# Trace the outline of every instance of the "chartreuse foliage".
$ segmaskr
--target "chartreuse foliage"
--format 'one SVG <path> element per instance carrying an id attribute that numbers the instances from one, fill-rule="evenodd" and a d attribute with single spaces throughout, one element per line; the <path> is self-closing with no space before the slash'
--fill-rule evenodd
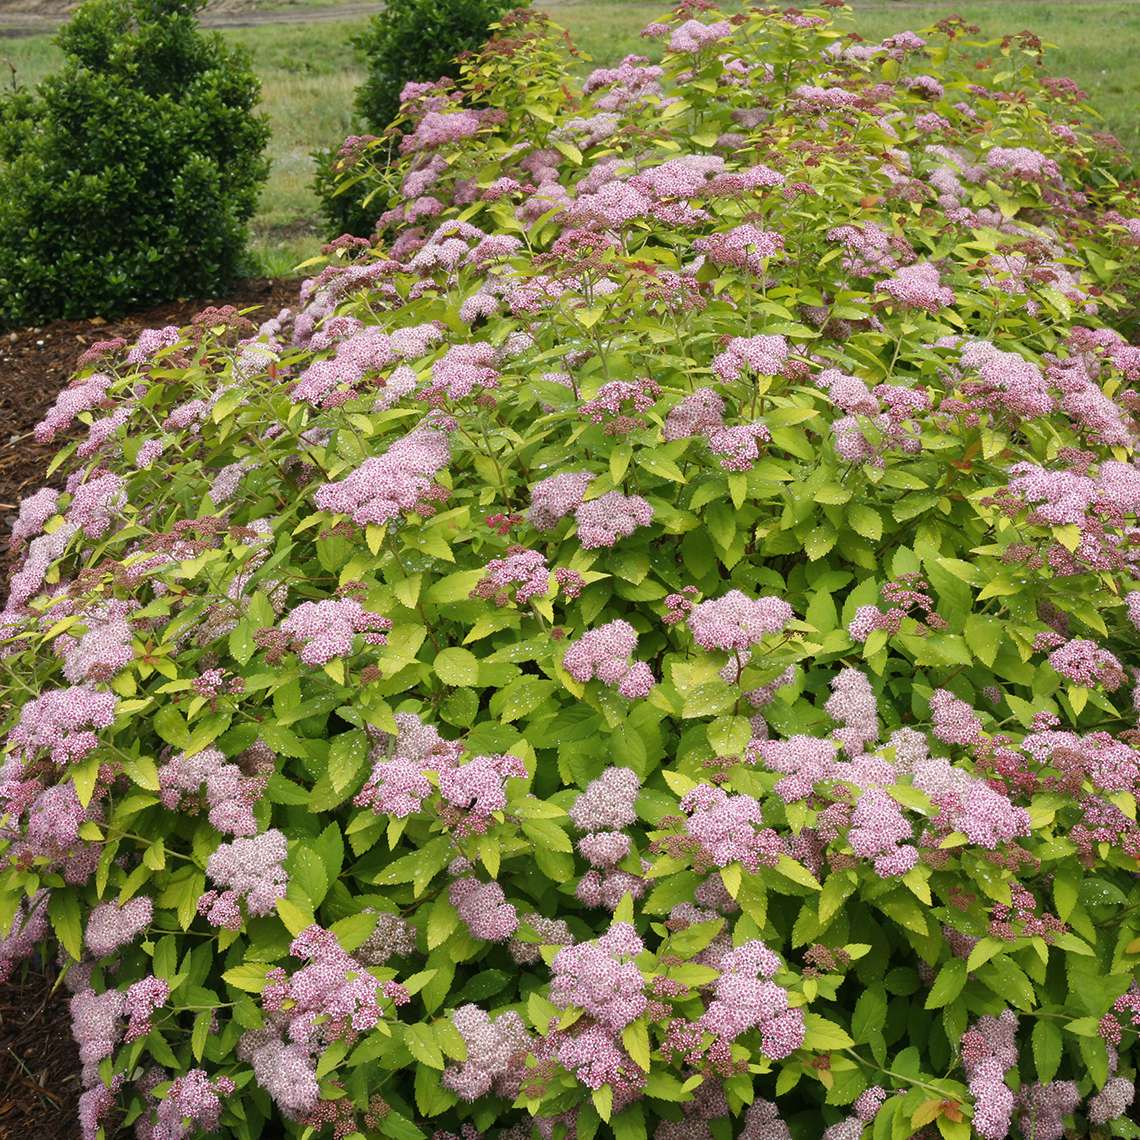
<path id="1" fill-rule="evenodd" d="M 424 1135 L 814 1137 L 1136 1136 L 1123 1112 L 1134 1082 L 1140 917 L 1132 672 L 1136 659 L 1134 350 L 1111 330 L 1136 267 L 1137 223 L 1113 155 L 1081 126 L 1078 92 L 1040 77 L 1032 40 L 978 44 L 956 24 L 854 50 L 825 12 L 676 18 L 651 30 L 670 41 L 660 72 L 631 61 L 574 89 L 556 27 L 511 19 L 457 88 L 421 92 L 407 108 L 403 164 L 373 164 L 366 146 L 352 171 L 388 211 L 377 248 L 349 242 L 288 312 L 254 332 L 226 311 L 91 353 L 38 435 L 87 426 L 60 456 L 68 486 L 25 501 L 14 531 L 21 554 L 4 620 L 8 740 L 2 966 L 51 934 L 64 957 L 84 1064 L 84 1134 L 124 1116 L 143 1135 Z"/>

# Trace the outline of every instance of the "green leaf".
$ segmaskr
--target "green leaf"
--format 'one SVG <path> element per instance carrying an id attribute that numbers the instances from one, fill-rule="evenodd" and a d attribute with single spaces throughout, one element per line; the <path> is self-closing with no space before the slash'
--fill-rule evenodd
<path id="1" fill-rule="evenodd" d="M 855 503 L 848 507 L 846 516 L 848 524 L 860 535 L 872 541 L 877 541 L 881 538 L 883 525 L 881 517 L 876 510 L 867 505 Z"/>
<path id="2" fill-rule="evenodd" d="M 821 1051 L 846 1049 L 854 1045 L 854 1041 L 842 1027 L 813 1012 L 804 1013 L 805 1037 L 803 1048 L 809 1051 Z"/>
<path id="3" fill-rule="evenodd" d="M 63 888 L 53 891 L 48 904 L 48 915 L 53 929 L 60 943 L 73 960 L 78 961 L 82 955 L 83 929 L 80 904 L 74 889 Z"/>
<path id="4" fill-rule="evenodd" d="M 611 1126 L 615 1140 L 646 1140 L 647 1132 L 643 1106 L 639 1103 L 633 1103 L 611 1120 Z"/>
<path id="5" fill-rule="evenodd" d="M 940 1008 L 955 1000 L 964 987 L 967 977 L 966 961 L 955 957 L 946 961 L 941 968 L 931 988 L 924 1006 L 925 1009 L 931 1010 Z"/>
<path id="6" fill-rule="evenodd" d="M 338 794 L 347 791 L 354 783 L 368 755 L 369 749 L 368 739 L 362 730 L 355 729 L 332 738 L 329 750 L 327 772 L 332 787 Z"/>
<path id="7" fill-rule="evenodd" d="M 445 684 L 455 687 L 469 687 L 477 684 L 479 671 L 479 662 L 473 653 L 460 647 L 450 647 L 443 650 L 436 656 L 433 667 L 436 674 Z"/>
<path id="8" fill-rule="evenodd" d="M 258 963 L 254 962 L 240 965 L 225 971 L 222 975 L 222 980 L 235 988 L 252 993 L 261 993 L 265 987 L 267 974 L 270 968 L 269 963 Z"/>
<path id="9" fill-rule="evenodd" d="M 608 1123 L 612 1112 L 613 1094 L 611 1086 L 607 1084 L 592 1091 L 592 1102 L 599 1116 L 603 1121 Z"/>
<path id="10" fill-rule="evenodd" d="M 746 718 L 738 716 L 723 716 L 711 723 L 706 730 L 709 742 L 718 757 L 740 756 L 751 738 L 752 731 L 750 722 Z"/>
<path id="11" fill-rule="evenodd" d="M 409 1051 L 417 1061 L 434 1069 L 442 1070 L 445 1066 L 444 1056 L 436 1040 L 430 1025 L 421 1022 L 405 1025 L 404 1042 Z"/>
<path id="12" fill-rule="evenodd" d="M 837 534 L 836 529 L 828 524 L 824 524 L 816 527 L 810 531 L 804 542 L 804 550 L 811 561 L 816 561 L 826 555 L 835 545 Z"/>
<path id="13" fill-rule="evenodd" d="M 394 1109 L 389 1108 L 379 1121 L 379 1129 L 384 1135 L 396 1140 L 424 1140 L 426 1134 L 407 1118 Z"/>
<path id="14" fill-rule="evenodd" d="M 196 1061 L 201 1062 L 206 1043 L 210 1035 L 210 1029 L 213 1013 L 209 1010 L 204 1010 L 195 1015 L 191 1036 L 191 1050 Z"/>
<path id="15" fill-rule="evenodd" d="M 816 890 L 821 890 L 821 885 L 808 868 L 785 854 L 781 854 L 775 869 L 787 878 L 803 886 Z"/>
<path id="16" fill-rule="evenodd" d="M 647 1020 L 643 1017 L 638 1019 L 626 1026 L 622 1033 L 622 1043 L 633 1061 L 645 1072 L 650 1071 L 650 1045 Z"/>
<path id="17" fill-rule="evenodd" d="M 185 720 L 175 707 L 169 704 L 164 706 L 153 716 L 152 723 L 155 731 L 161 739 L 179 749 L 184 749 L 188 746 L 190 739 L 190 733 Z"/>
<path id="18" fill-rule="evenodd" d="M 866 1042 L 869 1033 L 882 1028 L 887 1012 L 887 1001 L 885 991 L 881 985 L 875 985 L 863 991 L 857 1000 L 852 1018 L 851 1031 L 857 1042 Z"/>
<path id="19" fill-rule="evenodd" d="M 1038 1081 L 1045 1083 L 1052 1081 L 1060 1066 L 1063 1048 L 1063 1039 L 1061 1031 L 1056 1022 L 1042 1018 L 1035 1022 L 1031 1036 L 1031 1043 Z"/>
<path id="20" fill-rule="evenodd" d="M 1004 638 L 1004 627 L 1000 619 L 983 614 L 970 614 L 966 619 L 964 632 L 966 644 L 976 658 L 988 667 L 993 666 L 999 648 Z"/>

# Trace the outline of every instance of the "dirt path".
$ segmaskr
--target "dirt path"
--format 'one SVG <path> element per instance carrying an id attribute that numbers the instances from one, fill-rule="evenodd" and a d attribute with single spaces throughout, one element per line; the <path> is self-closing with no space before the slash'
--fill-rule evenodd
<path id="1" fill-rule="evenodd" d="M 331 7 L 298 7 L 294 9 L 268 10 L 206 10 L 199 19 L 203 26 L 216 29 L 252 27 L 270 25 L 319 23 L 366 18 L 384 9 L 382 3 L 346 3 Z M 0 37 L 20 37 L 54 32 L 67 18 L 67 12 L 58 10 L 49 12 L 7 11 L 0 9 Z"/>

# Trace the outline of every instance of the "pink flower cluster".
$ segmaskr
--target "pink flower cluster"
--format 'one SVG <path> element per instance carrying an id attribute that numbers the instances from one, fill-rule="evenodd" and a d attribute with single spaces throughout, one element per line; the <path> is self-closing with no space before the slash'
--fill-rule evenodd
<path id="1" fill-rule="evenodd" d="M 785 851 L 784 843 L 772 828 L 763 828 L 763 811 L 759 802 L 751 796 L 743 794 L 730 795 L 724 789 L 700 783 L 681 800 L 680 807 L 687 815 L 687 833 L 699 844 L 702 851 L 716 866 L 725 867 L 737 861 L 753 874 L 763 866 L 775 866 Z"/>
<path id="2" fill-rule="evenodd" d="M 519 922 L 518 912 L 514 905 L 508 902 L 500 885 L 496 881 L 484 882 L 472 877 L 461 877 L 453 880 L 449 887 L 449 899 L 473 937 L 491 942 L 506 942 L 518 928 Z"/>
<path id="3" fill-rule="evenodd" d="M 765 272 L 768 261 L 784 249 L 784 240 L 778 232 L 763 230 L 751 223 L 746 223 L 729 231 L 713 234 L 706 238 L 699 238 L 694 241 L 694 248 L 703 253 L 713 265 L 723 268 L 735 268 L 757 275 Z"/>
<path id="4" fill-rule="evenodd" d="M 835 741 L 821 739 L 800 734 L 784 740 L 764 740 L 753 742 L 748 758 L 761 761 L 770 770 L 787 774 L 772 788 L 775 795 L 788 804 L 806 799 L 813 794 L 815 785 L 834 776 L 838 746 Z"/>
<path id="5" fill-rule="evenodd" d="M 726 952 L 715 965 L 722 972 L 713 987 L 714 996 L 701 1019 L 702 1026 L 721 1038 L 734 1039 L 750 1029 L 760 1029 L 762 1053 L 774 1061 L 787 1057 L 803 1044 L 806 1033 L 802 1009 L 789 1008 L 787 991 L 771 980 L 781 968 L 780 958 L 758 940 L 752 940 Z"/>
<path id="6" fill-rule="evenodd" d="M 634 959 L 646 948 L 630 923 L 617 922 L 600 938 L 566 947 L 558 952 L 551 964 L 550 1000 L 559 1007 L 578 1007 L 612 1033 L 618 1034 L 645 1011 L 647 1004 L 644 981 Z"/>
<path id="7" fill-rule="evenodd" d="M 483 341 L 470 344 L 453 345 L 444 355 L 432 365 L 430 384 L 424 389 L 424 398 L 433 401 L 439 401 L 443 399 L 460 400 L 479 390 L 495 387 L 498 383 L 499 373 L 494 366 L 497 360 L 497 353 L 493 346 Z"/>
<path id="8" fill-rule="evenodd" d="M 551 531 L 563 517 L 572 513 L 582 504 L 587 488 L 595 477 L 590 471 L 564 473 L 547 477 L 531 487 L 531 506 L 526 517 L 531 525 L 540 531 Z"/>
<path id="9" fill-rule="evenodd" d="M 100 1062 L 111 1055 L 122 1038 L 121 1020 L 126 1009 L 126 996 L 114 987 L 100 994 L 87 987 L 74 994 L 70 1002 L 71 1027 L 73 1036 L 77 1044 L 82 1068 L 81 1078 L 84 1086 L 90 1086 L 96 1082 Z"/>
<path id="10" fill-rule="evenodd" d="M 186 1140 L 190 1135 L 214 1132 L 219 1126 L 224 1100 L 235 1091 L 235 1084 L 229 1077 L 222 1075 L 212 1080 L 204 1070 L 195 1068 L 174 1079 L 165 1097 L 157 1107 L 154 1124 L 148 1135 L 140 1133 L 140 1140 Z"/>
<path id="11" fill-rule="evenodd" d="M 471 1102 L 491 1092 L 513 1099 L 525 1075 L 525 1060 L 531 1046 L 531 1039 L 519 1014 L 511 1009 L 492 1020 L 486 1012 L 474 1004 L 468 1003 L 456 1009 L 452 1016 L 452 1022 L 467 1046 L 467 1058 L 461 1065 L 447 1067 L 441 1081 L 464 1101 Z"/>
<path id="12" fill-rule="evenodd" d="M 73 489 L 71 501 L 65 516 L 69 522 L 81 529 L 88 538 L 98 539 L 107 534 L 127 499 L 124 480 L 121 476 L 108 472 L 94 474 L 91 478 Z"/>
<path id="13" fill-rule="evenodd" d="M 587 550 L 613 546 L 619 538 L 628 537 L 638 526 L 649 526 L 653 517 L 653 507 L 641 496 L 627 496 L 617 491 L 610 491 L 596 499 L 581 503 L 575 511 L 579 542 L 582 548 Z"/>
<path id="14" fill-rule="evenodd" d="M 545 557 L 541 552 L 520 547 L 514 547 L 507 551 L 507 557 L 490 560 L 484 569 L 484 576 L 472 591 L 472 596 L 492 600 L 497 606 L 505 606 L 510 600 L 510 587 L 516 587 L 514 601 L 519 605 L 525 605 L 533 598 L 541 598 L 548 592 L 550 581 L 550 571 Z"/>
<path id="15" fill-rule="evenodd" d="M 507 803 L 505 784 L 509 778 L 526 779 L 527 770 L 523 760 L 510 754 L 475 756 L 462 766 L 441 766 L 438 773 L 440 794 L 445 802 L 463 814 L 454 829 L 458 835 L 479 834 L 485 831 L 492 821 L 494 813 L 502 811 Z"/>
<path id="16" fill-rule="evenodd" d="M 112 693 L 98 692 L 83 685 L 64 689 L 48 691 L 22 705 L 19 721 L 9 732 L 8 739 L 12 754 L 30 763 L 42 752 L 47 752 L 54 763 L 61 766 L 75 763 L 85 757 L 98 746 L 97 730 L 107 728 L 114 722 L 117 699 Z"/>
<path id="17" fill-rule="evenodd" d="M 379 982 L 354 958 L 342 949 L 333 933 L 315 924 L 303 930 L 290 945 L 290 955 L 307 963 L 290 976 L 281 968 L 270 969 L 262 995 L 262 1005 L 267 1012 L 281 1016 L 272 1020 L 284 1022 L 285 1034 L 289 1040 L 316 1048 L 349 1034 L 364 1032 L 375 1027 L 381 1019 Z"/>
<path id="18" fill-rule="evenodd" d="M 690 18 L 678 26 L 671 34 L 668 46 L 670 51 L 691 54 L 696 54 L 709 45 L 732 35 L 732 26 L 727 20 L 721 20 L 707 25 Z"/>
<path id="19" fill-rule="evenodd" d="M 1111 652 L 1103 649 L 1094 642 L 1086 639 L 1072 639 L 1049 654 L 1048 661 L 1058 674 L 1075 684 L 1091 688 L 1102 686 L 1110 692 L 1122 686 L 1126 678 L 1122 664 Z"/>
<path id="20" fill-rule="evenodd" d="M 771 435 L 765 423 L 756 423 L 728 426 L 723 423 L 724 401 L 710 388 L 700 388 L 672 408 L 664 425 L 663 435 L 666 441 L 699 434 L 705 435 L 711 452 L 721 457 L 721 468 L 730 471 L 745 471 L 750 469 L 759 455 L 759 444 L 771 442 Z M 718 356 L 717 361 L 727 361 L 730 368 L 738 368 L 740 359 L 729 351 Z"/>
<path id="21" fill-rule="evenodd" d="M 297 655 L 303 663 L 310 665 L 322 665 L 338 657 L 351 656 L 355 634 L 362 634 L 366 644 L 380 646 L 386 644 L 386 633 L 392 629 L 392 622 L 387 618 L 365 610 L 357 600 L 345 598 L 300 603 L 282 622 L 280 628 L 292 641 L 301 645 Z"/>
<path id="22" fill-rule="evenodd" d="M 570 819 L 578 830 L 589 833 L 620 830 L 633 824 L 637 817 L 635 804 L 641 785 L 640 778 L 631 769 L 611 766 L 605 769 L 577 798 L 569 811 Z"/>
<path id="23" fill-rule="evenodd" d="M 111 600 L 94 607 L 82 615 L 81 635 L 75 637 L 75 627 L 56 640 L 56 648 L 64 660 L 64 677 L 73 683 L 108 681 L 128 665 L 134 658 L 131 627 L 128 620 L 135 607 L 129 601 Z"/>
<path id="24" fill-rule="evenodd" d="M 96 958 L 103 958 L 130 943 L 151 924 L 153 916 L 153 900 L 147 896 L 136 896 L 120 906 L 116 901 L 108 901 L 95 906 L 88 917 L 84 934 L 84 942 L 88 951 Z"/>
<path id="25" fill-rule="evenodd" d="M 347 514 L 360 525 L 382 524 L 396 520 L 403 514 L 422 510 L 435 494 L 433 478 L 450 461 L 450 442 L 442 429 L 444 421 L 428 417 L 406 436 L 392 444 L 384 454 L 367 458 L 353 473 L 343 480 L 326 484 L 316 491 L 315 502 L 319 509 L 338 514 Z"/>
<path id="26" fill-rule="evenodd" d="M 50 895 L 42 889 L 29 899 L 21 899 L 7 935 L 0 935 L 0 984 L 7 982 L 17 964 L 32 954 L 37 944 L 48 937 L 50 929 L 47 908 Z"/>
<path id="27" fill-rule="evenodd" d="M 426 769 L 439 772 L 457 765 L 462 752 L 462 744 L 444 740 L 433 726 L 423 724 L 414 714 L 396 713 L 397 733 L 396 737 L 384 736 L 371 753 L 375 762 L 371 774 L 354 802 L 359 806 L 369 806 L 375 812 L 401 818 L 418 812 L 432 791 L 432 785 L 423 773 Z"/>
<path id="28" fill-rule="evenodd" d="M 206 875 L 222 889 L 206 891 L 199 900 L 198 909 L 211 925 L 233 930 L 240 929 L 242 921 L 239 903 L 244 900 L 248 913 L 253 916 L 266 916 L 274 911 L 277 900 L 285 896 L 288 880 L 283 864 L 287 854 L 287 841 L 282 831 L 271 829 L 253 838 L 239 838 L 221 845 L 210 855 L 206 865 Z"/>
<path id="29" fill-rule="evenodd" d="M 939 273 L 934 265 L 925 262 L 899 268 L 892 277 L 876 284 L 876 291 L 884 293 L 905 309 L 920 309 L 933 314 L 944 308 L 955 304 L 955 295 L 952 290 L 941 285 Z"/>
<path id="30" fill-rule="evenodd" d="M 285 1042 L 272 1029 L 250 1030 L 239 1040 L 237 1052 L 239 1059 L 252 1066 L 255 1080 L 287 1117 L 295 1118 L 315 1107 L 320 1098 L 320 1090 L 316 1075 L 315 1064 L 308 1049 L 302 1044 Z"/>
<path id="31" fill-rule="evenodd" d="M 825 710 L 841 727 L 833 734 L 850 757 L 859 756 L 867 746 L 878 739 L 879 727 L 877 701 L 866 675 L 851 667 L 846 667 L 831 682 L 832 693 L 825 704 Z"/>
<path id="32" fill-rule="evenodd" d="M 624 435 L 642 424 L 641 414 L 653 406 L 660 393 L 659 385 L 646 377 L 634 382 L 622 381 L 610 381 L 601 387 L 594 398 L 582 403 L 579 410 L 581 415 L 596 424 L 604 424 L 608 435 Z"/>
<path id="33" fill-rule="evenodd" d="M 160 800 L 170 810 L 197 810 L 197 798 L 204 784 L 209 823 L 221 833 L 237 836 L 251 836 L 257 833 L 257 823 L 252 811 L 264 788 L 264 779 L 254 776 L 246 776 L 238 764 L 229 762 L 217 748 L 209 748 L 190 756 L 181 755 L 161 766 L 158 771 Z"/>
<path id="34" fill-rule="evenodd" d="M 108 391 L 114 380 L 109 374 L 95 373 L 82 381 L 63 389 L 57 397 L 52 407 L 35 427 L 33 433 L 36 443 L 47 444 L 70 428 L 80 413 L 93 410 L 103 405 L 108 398 Z"/>
<path id="35" fill-rule="evenodd" d="M 129 1019 L 124 1035 L 124 1042 L 129 1043 L 147 1035 L 151 1032 L 153 1014 L 169 1000 L 170 992 L 169 984 L 163 979 L 153 976 L 147 976 L 129 986 L 125 994 L 124 1011 Z"/>
<path id="36" fill-rule="evenodd" d="M 317 351 L 336 342 L 336 351 L 331 358 L 314 360 L 301 374 L 289 397 L 295 402 L 306 401 L 317 406 L 332 406 L 348 395 L 352 395 L 365 378 L 400 361 L 410 361 L 422 356 L 442 339 L 443 333 L 435 324 L 426 324 L 399 329 L 389 334 L 376 327 L 364 327 L 355 321 L 344 326 L 345 336 L 337 338 L 342 327 L 336 323 L 346 318 L 332 318 L 311 338 L 309 347 Z"/>
<path id="37" fill-rule="evenodd" d="M 892 234 L 872 222 L 866 222 L 858 225 L 844 225 L 828 230 L 827 239 L 841 244 L 845 251 L 841 261 L 844 271 L 856 277 L 869 277 L 876 273 L 889 273 L 895 271 L 900 265 L 914 260 L 914 252 L 904 238 Z"/>
<path id="38" fill-rule="evenodd" d="M 647 696 L 655 681 L 649 665 L 644 662 L 629 662 L 637 647 L 637 632 L 629 623 L 621 619 L 616 620 L 588 631 L 568 647 L 562 662 L 563 668 L 577 681 L 584 683 L 596 678 L 606 685 L 617 687 L 620 694 L 632 700 Z"/>
<path id="39" fill-rule="evenodd" d="M 945 743 L 967 747 L 977 743 L 982 735 L 982 724 L 976 713 L 967 703 L 946 690 L 937 688 L 931 698 L 932 729 L 934 736 Z"/>
<path id="40" fill-rule="evenodd" d="M 1010 148 L 994 146 L 985 155 L 986 166 L 1013 177 L 1035 182 L 1050 181 L 1059 181 L 1061 177 L 1060 168 L 1057 163 L 1040 152 L 1026 147 L 1014 147 Z"/>
<path id="41" fill-rule="evenodd" d="M 1010 414 L 1025 419 L 1048 415 L 1054 409 L 1054 400 L 1048 391 L 1045 379 L 1038 367 L 1015 352 L 1002 351 L 987 341 L 974 341 L 963 345 L 960 354 L 961 367 L 976 372 L 981 380 L 962 384 L 967 408 L 985 407 L 998 414 Z"/>
<path id="42" fill-rule="evenodd" d="M 898 804 L 883 791 L 873 789 L 861 792 L 856 802 L 847 839 L 856 856 L 873 860 L 876 873 L 884 878 L 903 876 L 918 863 L 918 851 L 913 845 L 913 830 Z"/>
<path id="43" fill-rule="evenodd" d="M 15 550 L 25 543 L 41 534 L 44 526 L 58 511 L 59 492 L 53 488 L 45 487 L 21 500 L 16 518 L 13 522 L 10 540 L 10 549 Z"/>
<path id="44" fill-rule="evenodd" d="M 795 615 L 789 604 L 776 597 L 766 596 L 753 600 L 735 588 L 719 598 L 702 602 L 694 606 L 688 618 L 690 630 L 697 645 L 706 650 L 718 650 L 741 654 L 761 642 L 766 635 L 782 632 Z"/>
<path id="45" fill-rule="evenodd" d="M 1007 1136 L 1014 1110 L 1014 1094 L 1004 1082 L 1004 1072 L 1017 1064 L 1018 1054 L 1016 1042 L 1017 1018 L 1008 1008 L 998 1017 L 983 1015 L 964 1034 L 961 1043 L 961 1054 L 974 1104 L 973 1128 L 983 1140 L 1002 1140 Z"/>

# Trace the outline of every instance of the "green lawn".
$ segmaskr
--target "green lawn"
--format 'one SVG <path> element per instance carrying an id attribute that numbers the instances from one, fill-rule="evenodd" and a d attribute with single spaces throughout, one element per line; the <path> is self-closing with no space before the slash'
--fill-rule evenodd
<path id="1" fill-rule="evenodd" d="M 270 150 L 272 169 L 255 222 L 254 255 L 258 272 L 276 276 L 314 253 L 319 242 L 317 205 L 309 187 L 311 150 L 340 140 L 352 127 L 352 94 L 362 72 L 348 39 L 364 22 L 357 20 L 225 30 L 225 38 L 248 49 L 263 82 L 264 104 L 274 129 Z M 1051 73 L 1070 76 L 1086 91 L 1107 125 L 1140 158 L 1140 69 L 1134 62 L 1140 50 L 1140 3 L 1130 0 L 853 0 L 855 28 L 870 41 L 906 28 L 916 30 L 955 11 L 994 36 L 1028 28 L 1056 46 L 1047 59 Z M 610 63 L 633 51 L 651 54 L 660 47 L 639 38 L 639 30 L 669 7 L 657 0 L 535 0 L 569 31 L 578 45 L 598 63 Z M 19 82 L 32 84 L 53 67 L 58 57 L 48 36 L 0 40 L 0 81 L 6 83 L 9 64 Z"/>

